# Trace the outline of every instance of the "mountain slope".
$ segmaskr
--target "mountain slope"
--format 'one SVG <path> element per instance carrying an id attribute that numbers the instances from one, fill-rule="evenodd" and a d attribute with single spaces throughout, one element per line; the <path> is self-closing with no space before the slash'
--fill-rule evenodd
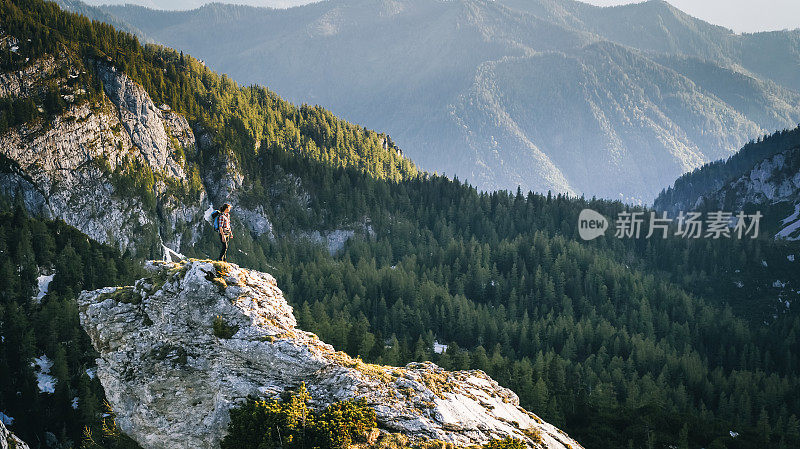
<path id="1" fill-rule="evenodd" d="M 405 158 L 389 137 L 340 120 L 321 108 L 295 107 L 263 88 L 243 88 L 209 71 L 201 63 L 170 50 L 142 46 L 129 35 L 79 19 L 55 24 L 55 29 L 40 22 L 61 13 L 55 5 L 32 3 L 30 15 L 22 15 L 14 4 L 3 4 L 3 27 L 0 34 L 3 70 L 0 80 L 0 130 L 2 134 L 2 193 L 23 198 L 29 212 L 61 218 L 99 241 L 113 243 L 136 254 L 161 255 L 163 243 L 179 250 L 197 245 L 204 225 L 203 214 L 212 205 L 228 201 L 241 210 L 242 226 L 258 235 L 273 232 L 263 206 L 247 200 L 264 194 L 263 187 L 246 176 L 258 170 L 256 159 L 260 148 L 293 151 L 340 167 L 351 167 L 379 178 L 399 180 L 418 176 L 417 167 Z"/>
<path id="2" fill-rule="evenodd" d="M 764 238 L 776 241 L 776 245 L 787 248 L 790 252 L 781 257 L 766 258 L 759 256 L 761 264 L 755 263 L 748 269 L 726 270 L 717 276 L 719 290 L 743 311 L 748 309 L 765 317 L 777 315 L 796 304 L 800 295 L 800 284 L 793 274 L 796 270 L 793 242 L 800 236 L 798 214 L 800 207 L 800 127 L 782 131 L 750 142 L 730 158 L 705 165 L 683 176 L 656 198 L 654 208 L 675 217 L 681 212 L 696 211 L 706 214 L 715 211 L 729 211 L 735 216 L 739 211 L 760 215 L 758 231 Z"/>
<path id="3" fill-rule="evenodd" d="M 690 17 L 660 1 L 613 8 L 598 8 L 576 2 L 459 0 L 455 2 L 334 0 L 281 11 L 217 4 L 182 12 L 162 12 L 133 6 L 105 8 L 106 12 L 138 27 L 158 41 L 202 57 L 210 66 L 246 83 L 266 83 L 293 101 L 320 103 L 357 122 L 388 131 L 413 159 L 427 169 L 457 175 L 482 189 L 517 188 L 591 195 L 649 203 L 663 185 L 701 164 L 731 154 L 751 137 L 800 122 L 796 81 L 789 75 L 800 62 L 794 33 L 741 36 Z M 747 86 L 747 101 L 727 91 L 730 79 Z M 763 65 L 767 58 L 785 58 L 781 64 Z M 691 64 L 672 63 L 674 58 L 695 58 Z"/>
<path id="4" fill-rule="evenodd" d="M 53 93 L 69 96 L 69 72 L 38 70 L 46 56 L 58 60 L 63 53 L 88 70 L 80 82 L 87 93 L 76 98 L 99 116 L 105 103 L 122 120 L 130 110 L 115 104 L 95 67 L 104 60 L 142 88 L 160 112 L 151 114 L 163 123 L 166 111 L 184 116 L 195 138 L 197 152 L 172 153 L 188 174 L 196 163 L 199 184 L 214 203 L 228 199 L 236 203 L 230 260 L 240 265 L 274 274 L 295 311 L 299 328 L 315 332 L 327 343 L 369 363 L 396 366 L 428 360 L 448 370 L 481 369 L 518 395 L 521 405 L 568 432 L 586 447 L 627 447 L 641 444 L 744 447 L 775 445 L 798 446 L 797 417 L 800 412 L 798 318 L 795 306 L 775 308 L 778 290 L 764 290 L 757 296 L 740 294 L 732 281 L 752 281 L 738 272 L 769 278 L 775 261 L 798 255 L 796 246 L 766 238 L 742 240 L 618 239 L 610 235 L 588 242 L 579 240 L 576 223 L 584 207 L 612 218 L 629 207 L 617 202 L 508 191 L 481 193 L 460 181 L 419 173 L 387 136 L 341 121 L 320 107 L 294 107 L 263 87 L 242 88 L 177 51 L 142 45 L 102 24 L 92 24 L 37 0 L 0 1 L 4 29 L 22 45 L 3 54 L 9 87 L 19 86 L 18 73 L 38 74 L 46 82 L 15 102 L 11 95 L 2 108 L 3 136 L 21 134 L 34 125 L 45 131 L 75 105 Z M 82 352 L 88 340 L 77 326 L 76 292 L 133 281 L 117 279 L 124 267 L 151 255 L 160 258 L 157 236 L 182 237 L 179 252 L 204 258 L 218 251 L 218 240 L 201 215 L 173 230 L 158 214 L 171 211 L 170 202 L 185 208 L 205 209 L 183 196 L 193 177 L 168 183 L 168 164 L 157 165 L 152 180 L 144 163 L 136 170 L 107 178 L 120 197 L 95 194 L 111 203 L 137 199 L 159 226 L 157 234 L 133 227 L 131 240 L 154 241 L 156 248 L 113 259 L 63 223 L 54 235 L 59 252 L 46 251 L 48 239 L 11 219 L 0 230 L 0 280 L 3 319 L 0 349 L 15 361 L 0 364 L 18 384 L 4 385 L 4 404 L 13 404 L 14 431 L 28 441 L 46 441 L 48 432 L 65 447 L 81 439 L 84 424 L 92 426 L 93 437 L 99 440 L 104 407 L 82 408 L 82 404 L 96 404 L 105 394 L 87 387 L 95 354 Z M 54 362 L 49 376 L 59 379 L 54 394 L 37 390 L 35 373 L 45 375 L 43 353 Z M 51 296 L 41 296 L 39 277 L 56 268 Z M 28 164 L 23 172 L 11 163 L 6 170 L 22 181 L 36 173 L 37 164 Z M 141 140 L 147 149 L 131 146 L 132 155 L 157 154 L 157 139 Z M 22 218 L 26 197 L 9 188 L 13 203 L 0 199 L 5 210 L 17 203 Z M 79 126 L 62 136 L 81 155 Z M 795 280 L 797 270 L 785 270 L 777 281 Z M 105 236 L 123 233 L 108 222 Z M 131 130 L 145 130 L 143 120 L 134 120 Z M 120 125 L 119 136 L 135 134 Z M 160 181 L 168 189 L 152 191 Z M 79 395 L 77 411 L 70 404 Z M 199 238 L 190 244 L 193 229 Z"/>

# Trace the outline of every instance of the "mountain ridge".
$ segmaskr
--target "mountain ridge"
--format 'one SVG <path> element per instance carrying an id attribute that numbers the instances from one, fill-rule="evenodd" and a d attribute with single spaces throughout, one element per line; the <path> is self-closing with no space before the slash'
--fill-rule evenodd
<path id="1" fill-rule="evenodd" d="M 800 67 L 800 32 L 740 35 L 691 17 L 660 1 L 605 9 L 575 2 L 463 1 L 430 4 L 411 0 L 378 3 L 340 0 L 277 11 L 249 8 L 249 16 L 233 21 L 225 15 L 245 8 L 217 4 L 179 13 L 165 13 L 133 7 L 111 7 L 104 10 L 130 23 L 153 26 L 143 30 L 160 41 L 202 57 L 213 67 L 241 81 L 267 83 L 293 101 L 321 103 L 355 121 L 389 131 L 405 152 L 424 168 L 459 176 L 484 190 L 517 188 L 602 197 L 646 204 L 680 174 L 732 153 L 752 137 L 800 122 L 796 77 L 789 76 L 791 67 Z M 741 79 L 754 94 L 746 105 L 723 90 L 723 80 Z M 244 19 L 247 31 L 234 44 L 226 36 Z M 662 72 L 656 81 L 623 73 L 653 70 Z M 575 63 L 548 65 L 553 51 L 572 59 Z M 681 56 L 703 62 L 661 65 L 662 60 Z M 783 54 L 787 60 L 781 64 L 760 64 L 758 59 Z M 616 51 L 597 52 L 598 42 L 619 45 Z M 537 73 L 522 84 L 508 73 Z M 554 110 L 557 117 L 587 117 L 575 123 L 563 118 L 554 124 L 549 122 Z M 487 81 L 496 94 L 485 96 Z M 617 111 L 604 117 L 593 111 Z M 583 78 L 575 78 L 576 65 Z"/>

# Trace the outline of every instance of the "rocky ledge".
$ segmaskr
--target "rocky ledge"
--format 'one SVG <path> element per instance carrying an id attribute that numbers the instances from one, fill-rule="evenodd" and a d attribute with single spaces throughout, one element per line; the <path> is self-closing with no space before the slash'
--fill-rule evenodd
<path id="1" fill-rule="evenodd" d="M 293 313 L 271 275 L 220 262 L 190 261 L 181 263 L 149 262 L 150 277 L 138 280 L 134 286 L 101 289 L 80 294 L 79 302 L 81 322 L 99 353 L 97 372 L 116 415 L 119 427 L 145 448 L 217 448 L 227 429 L 230 408 L 249 396 L 274 397 L 305 382 L 317 406 L 354 397 L 363 398 L 375 409 L 379 427 L 415 438 L 434 439 L 465 445 L 511 436 L 527 441 L 532 447 L 553 448 L 582 447 L 560 430 L 519 406 L 518 397 L 479 370 L 448 372 L 429 362 L 393 367 L 368 364 L 337 351 L 311 333 L 297 329 Z"/>

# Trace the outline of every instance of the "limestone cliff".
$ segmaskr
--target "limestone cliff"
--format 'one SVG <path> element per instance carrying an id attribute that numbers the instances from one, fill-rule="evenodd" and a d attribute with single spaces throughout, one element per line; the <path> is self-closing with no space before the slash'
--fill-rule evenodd
<path id="1" fill-rule="evenodd" d="M 57 85 L 66 104 L 64 112 L 45 120 L 37 120 L 12 128 L 0 137 L 0 155 L 3 159 L 0 174 L 0 192 L 12 197 L 20 196 L 30 213 L 64 220 L 96 240 L 134 251 L 142 248 L 142 239 L 150 239 L 151 246 L 160 239 L 174 246 L 180 245 L 179 235 L 169 231 L 177 227 L 190 228 L 189 235 L 196 235 L 207 202 L 204 188 L 190 197 L 177 198 L 169 187 L 188 183 L 183 152 L 193 151 L 197 144 L 191 128 L 185 118 L 176 113 L 158 108 L 141 86 L 105 62 L 95 61 L 95 69 L 103 82 L 103 92 L 100 99 L 87 99 L 85 90 L 73 81 L 85 67 L 65 53 L 56 57 L 49 56 L 33 62 L 26 70 L 0 74 L 0 97 L 19 98 L 36 96 L 46 82 Z M 153 194 L 159 213 L 140 197 L 123 191 L 113 177 L 127 171 L 127 176 L 136 171 L 146 170 L 153 173 Z"/>
<path id="2" fill-rule="evenodd" d="M 761 205 L 766 205 L 784 202 L 796 203 L 800 198 L 800 147 L 780 152 L 761 161 L 754 165 L 751 170 L 739 177 L 730 181 L 718 190 L 708 193 L 698 201 L 700 203 L 704 201 L 719 207 L 726 207 L 730 210 L 738 210 L 748 204 Z"/>
<path id="3" fill-rule="evenodd" d="M 380 427 L 417 438 L 437 439 L 467 445 L 512 435 L 544 448 L 582 447 L 561 431 L 520 407 L 517 396 L 481 371 L 448 372 L 429 362 L 397 367 L 369 365 L 335 350 L 312 334 L 298 329 L 292 312 L 272 276 L 220 262 L 192 261 L 175 264 L 163 262 L 149 262 L 150 276 L 132 286 L 83 292 L 78 300 L 82 324 L 100 355 L 97 372 L 117 417 L 118 426 L 145 448 L 217 448 L 229 422 L 229 409 L 250 395 L 274 397 L 305 382 L 317 406 L 353 397 L 364 398 L 375 410 Z M 541 437 L 541 443 L 533 443 L 530 437 Z"/>

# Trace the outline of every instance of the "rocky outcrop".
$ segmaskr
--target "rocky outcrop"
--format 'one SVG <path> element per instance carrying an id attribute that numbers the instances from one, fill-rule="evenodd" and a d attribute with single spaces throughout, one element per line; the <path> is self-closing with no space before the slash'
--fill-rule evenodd
<path id="1" fill-rule="evenodd" d="M 767 205 L 786 201 L 794 203 L 800 201 L 800 147 L 778 153 L 759 162 L 749 171 L 742 176 L 731 181 L 718 190 L 710 193 L 698 200 L 698 205 L 704 202 L 727 208 L 731 210 L 741 210 L 745 204 L 758 205 Z"/>
<path id="2" fill-rule="evenodd" d="M 182 168 L 173 156 L 174 148 L 167 133 L 167 125 L 177 123 L 174 119 L 165 121 L 161 112 L 155 105 L 143 88 L 132 80 L 126 75 L 117 71 L 115 67 L 102 63 L 98 63 L 97 67 L 105 92 L 117 107 L 120 119 L 133 143 L 140 151 L 142 157 L 148 165 L 159 171 L 163 171 L 174 177 L 183 178 L 184 174 Z"/>
<path id="3" fill-rule="evenodd" d="M 145 448 L 217 448 L 229 422 L 229 409 L 250 395 L 272 398 L 304 381 L 317 406 L 354 397 L 363 398 L 374 408 L 381 428 L 419 438 L 437 439 L 464 445 L 510 436 L 529 441 L 541 438 L 540 448 L 582 447 L 563 432 L 520 407 L 517 396 L 480 371 L 448 372 L 429 362 L 396 367 L 367 364 L 339 352 L 312 334 L 298 329 L 292 312 L 272 276 L 223 263 L 192 261 L 179 264 L 150 262 L 151 276 L 126 287 L 83 292 L 78 300 L 81 321 L 99 354 L 97 374 L 116 413 L 118 426 Z"/>
<path id="4" fill-rule="evenodd" d="M 0 449 L 29 449 L 29 446 L 6 428 L 1 419 L 0 421 Z"/>
<path id="5" fill-rule="evenodd" d="M 137 236 L 132 230 L 153 225 L 153 221 L 145 214 L 140 199 L 133 197 L 114 197 L 115 189 L 107 173 L 121 163 L 131 145 L 129 135 L 116 131 L 120 124 L 108 103 L 100 110 L 95 110 L 87 103 L 69 108 L 65 114 L 54 118 L 51 124 L 36 123 L 12 129 L 0 138 L 0 152 L 16 170 L 7 170 L 0 177 L 0 188 L 9 196 L 22 195 L 28 211 L 42 216 L 62 219 L 98 241 L 116 243 L 122 250 L 131 247 Z M 108 233 L 123 230 L 113 238 Z"/>
<path id="6" fill-rule="evenodd" d="M 41 80 L 52 74 L 56 66 L 52 57 L 45 57 L 26 67 L 23 70 L 0 73 L 0 97 L 5 97 L 22 96 L 28 94 L 35 85 Z M 7 39 L 5 45 L 11 46 Z M 0 42 L 0 49 L 4 44 Z"/>

